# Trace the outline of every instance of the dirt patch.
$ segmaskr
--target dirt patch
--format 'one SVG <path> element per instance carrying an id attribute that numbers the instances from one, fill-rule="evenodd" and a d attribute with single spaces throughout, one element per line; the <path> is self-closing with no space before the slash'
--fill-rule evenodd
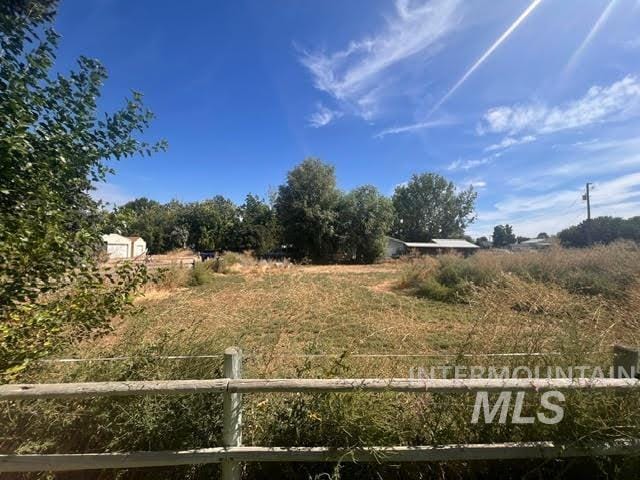
<path id="1" fill-rule="evenodd" d="M 394 288 L 398 282 L 395 280 L 387 280 L 387 281 L 367 287 L 372 291 L 379 293 L 390 293 L 395 294 Z"/>
<path id="2" fill-rule="evenodd" d="M 361 274 L 385 272 L 391 272 L 397 270 L 397 265 L 393 263 L 381 263 L 383 264 L 363 265 L 311 265 L 298 267 L 301 272 L 308 273 L 317 273 L 340 274 Z"/>

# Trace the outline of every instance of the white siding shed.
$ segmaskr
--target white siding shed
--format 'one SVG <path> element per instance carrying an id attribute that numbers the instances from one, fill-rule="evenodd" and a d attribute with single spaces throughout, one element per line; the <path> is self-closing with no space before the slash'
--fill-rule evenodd
<path id="1" fill-rule="evenodd" d="M 103 241 L 106 245 L 106 251 L 111 259 L 115 259 L 130 258 L 131 254 L 131 240 L 127 237 L 113 233 L 111 234 L 106 234 L 102 236 Z"/>

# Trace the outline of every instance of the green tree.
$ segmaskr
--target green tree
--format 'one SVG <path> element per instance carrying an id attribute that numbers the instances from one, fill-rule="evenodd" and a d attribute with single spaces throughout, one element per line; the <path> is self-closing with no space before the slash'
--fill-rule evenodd
<path id="1" fill-rule="evenodd" d="M 339 224 L 339 229 L 341 240 L 341 249 L 349 260 L 354 260 L 358 263 L 372 263 L 384 254 L 385 240 L 385 235 L 389 231 L 393 221 L 393 206 L 390 200 L 379 193 L 375 186 L 367 185 L 357 188 L 346 195 L 340 203 Z"/>
<path id="2" fill-rule="evenodd" d="M 119 208 L 115 209 L 111 215 L 113 219 L 110 223 L 109 228 L 105 233 L 117 232 L 127 236 L 139 236 L 145 239 L 149 253 L 162 253 L 167 249 L 171 236 L 169 210 L 158 202 L 142 197 L 129 202 Z"/>
<path id="3" fill-rule="evenodd" d="M 250 194 L 246 198 L 245 202 L 240 208 L 240 213 L 241 219 L 237 235 L 239 246 L 241 250 L 250 250 L 254 251 L 256 255 L 262 255 L 272 249 L 277 245 L 279 237 L 279 232 L 278 223 L 274 212 L 272 208 L 258 197 Z"/>
<path id="4" fill-rule="evenodd" d="M 516 242 L 516 237 L 513 231 L 513 227 L 508 224 L 503 225 L 498 225 L 494 227 L 493 236 L 493 247 L 502 247 L 510 245 Z"/>
<path id="5" fill-rule="evenodd" d="M 477 193 L 471 188 L 457 192 L 453 183 L 439 175 L 431 173 L 426 173 L 418 175 L 413 175 L 409 183 L 397 187 L 393 196 L 393 204 L 395 211 L 395 219 L 392 232 L 394 236 L 406 241 L 429 241 L 434 238 L 449 238 L 462 236 L 466 227 L 475 220 L 474 211 Z"/>
<path id="6" fill-rule="evenodd" d="M 573 247 L 583 247 L 593 244 L 607 244 L 619 240 L 625 239 L 640 242 L 640 217 L 634 217 L 627 219 L 616 217 L 603 216 L 594 218 L 590 220 L 585 220 L 579 224 L 565 229 L 558 233 L 558 237 L 563 245 Z"/>
<path id="7" fill-rule="evenodd" d="M 117 281 L 100 273 L 95 260 L 96 252 L 101 247 L 100 229 L 103 224 L 99 206 L 90 196 L 93 183 L 102 181 L 111 170 L 104 161 L 144 154 L 162 148 L 163 144 L 149 145 L 135 136 L 149 125 L 152 115 L 143 105 L 141 95 L 135 92 L 121 110 L 109 115 L 98 115 L 96 103 L 106 74 L 104 67 L 96 60 L 80 57 L 76 70 L 65 76 L 51 72 L 59 37 L 51 28 L 55 12 L 56 2 L 11 0 L 0 2 L 0 171 L 0 372 L 47 353 L 59 346 L 62 333 L 78 335 L 104 326 L 110 317 L 120 311 L 130 299 L 130 294 L 144 279 L 144 273 L 126 266 L 117 273 Z"/>
<path id="8" fill-rule="evenodd" d="M 336 232 L 337 206 L 341 195 L 336 186 L 335 170 L 333 166 L 324 163 L 320 160 L 315 158 L 308 158 L 288 173 L 286 183 L 279 187 L 275 205 L 277 217 L 282 227 L 283 238 L 286 243 L 292 245 L 298 258 L 307 257 L 317 262 L 327 261 L 335 254 L 337 241 Z"/>
<path id="9" fill-rule="evenodd" d="M 197 250 L 237 250 L 238 241 L 235 237 L 240 219 L 240 213 L 238 207 L 230 200 L 218 194 L 214 198 L 190 204 L 191 214 L 191 230 L 192 236 L 190 242 Z"/>

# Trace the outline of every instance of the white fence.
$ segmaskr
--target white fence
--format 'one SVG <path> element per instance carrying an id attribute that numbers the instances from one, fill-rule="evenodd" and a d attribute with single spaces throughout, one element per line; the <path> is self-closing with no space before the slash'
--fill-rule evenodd
<path id="1" fill-rule="evenodd" d="M 224 379 L 196 380 L 99 382 L 58 384 L 13 384 L 0 386 L 0 400 L 22 400 L 52 398 L 78 398 L 98 396 L 166 395 L 175 394 L 214 393 L 223 395 L 223 446 L 182 451 L 72 454 L 0 454 L 0 472 L 60 471 L 221 463 L 223 480 L 240 479 L 242 462 L 388 462 L 417 462 L 579 457 L 583 456 L 640 455 L 640 439 L 616 441 L 587 446 L 578 446 L 545 441 L 539 442 L 421 446 L 395 446 L 363 447 L 356 450 L 325 447 L 263 447 L 242 445 L 242 393 L 275 392 L 335 393 L 361 391 L 382 392 L 387 391 L 417 393 L 470 393 L 484 391 L 611 390 L 636 394 L 640 392 L 640 380 L 633 378 L 515 379 L 241 379 L 242 356 L 239 349 L 229 347 L 224 354 Z M 631 366 L 637 368 L 639 357 L 638 349 L 614 347 L 614 366 L 630 371 Z"/>

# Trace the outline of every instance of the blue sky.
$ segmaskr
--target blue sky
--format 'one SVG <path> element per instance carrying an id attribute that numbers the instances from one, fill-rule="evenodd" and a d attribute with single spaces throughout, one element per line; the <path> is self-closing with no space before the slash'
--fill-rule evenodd
<path id="1" fill-rule="evenodd" d="M 584 218 L 585 206 L 580 197 L 586 181 L 595 183 L 591 206 L 594 215 L 640 216 L 640 0 L 514 0 L 501 2 L 449 0 L 343 1 L 254 0 L 165 2 L 113 0 L 62 0 L 56 27 L 62 38 L 57 68 L 67 71 L 81 54 L 100 59 L 109 71 L 101 106 L 109 111 L 120 105 L 131 89 L 141 91 L 157 118 L 146 138 L 167 138 L 169 152 L 118 162 L 116 175 L 98 188 L 96 195 L 117 204 L 142 195 L 165 202 L 173 198 L 190 201 L 222 194 L 241 204 L 247 192 L 265 196 L 282 182 L 288 170 L 308 156 L 316 156 L 335 165 L 341 189 L 372 183 L 387 195 L 414 173 L 429 171 L 443 174 L 462 188 L 472 184 L 478 190 L 477 221 L 467 232 L 473 235 L 490 234 L 495 223 L 513 223 L 517 234 L 534 235 L 541 231 L 555 232 Z"/>

